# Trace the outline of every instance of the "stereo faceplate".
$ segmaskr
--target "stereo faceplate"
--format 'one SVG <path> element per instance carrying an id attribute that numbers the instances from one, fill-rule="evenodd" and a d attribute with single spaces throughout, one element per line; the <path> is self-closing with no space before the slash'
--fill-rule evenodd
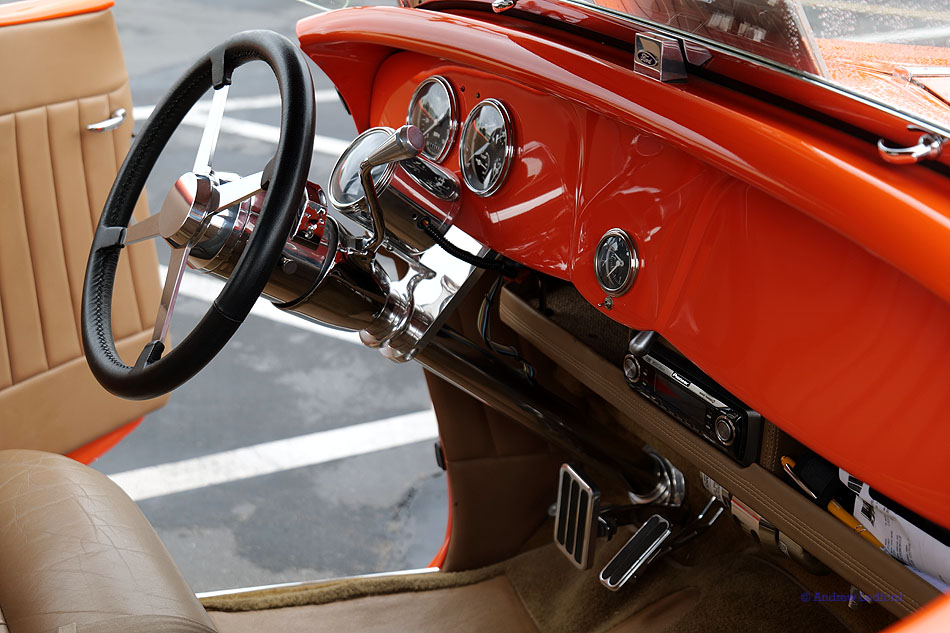
<path id="1" fill-rule="evenodd" d="M 735 460 L 745 465 L 755 462 L 759 455 L 762 419 L 759 414 L 745 405 L 712 380 L 687 359 L 657 342 L 657 336 L 648 337 L 649 345 L 643 345 L 643 337 L 641 333 L 630 342 L 631 353 L 625 357 L 623 365 L 624 374 L 629 386 Z"/>

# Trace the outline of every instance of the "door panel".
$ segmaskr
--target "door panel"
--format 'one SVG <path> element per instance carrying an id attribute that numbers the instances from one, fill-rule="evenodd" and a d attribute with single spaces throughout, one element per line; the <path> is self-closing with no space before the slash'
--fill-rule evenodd
<path id="1" fill-rule="evenodd" d="M 85 126 L 106 119 L 119 107 L 132 112 L 131 96 L 118 37 L 110 11 L 96 10 L 102 3 L 87 2 L 89 13 L 0 27 L 0 227 L 0 388 L 0 448 L 32 448 L 66 453 L 161 406 L 166 399 L 130 403 L 107 394 L 91 376 L 82 353 L 79 325 L 83 276 L 94 228 L 118 169 L 128 149 L 132 131 L 131 116 L 114 131 L 91 132 Z M 127 248 L 120 259 L 114 296 L 113 327 L 119 351 L 130 362 L 150 337 L 160 294 L 154 243 L 144 242 Z M 134 216 L 143 219 L 148 213 L 143 195 Z M 0 25 L 4 22 L 2 13 L 15 5 L 0 6 Z"/>

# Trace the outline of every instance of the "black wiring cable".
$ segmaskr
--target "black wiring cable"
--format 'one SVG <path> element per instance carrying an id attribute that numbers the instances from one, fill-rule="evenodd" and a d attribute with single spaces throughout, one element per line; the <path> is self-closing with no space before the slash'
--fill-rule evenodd
<path id="1" fill-rule="evenodd" d="M 489 349 L 497 354 L 511 358 L 521 364 L 521 370 L 530 380 L 534 381 L 536 373 L 533 366 L 523 358 L 515 346 L 498 344 L 492 340 L 490 333 L 490 313 L 497 294 L 501 287 L 504 279 L 503 275 L 499 275 L 490 289 L 485 296 L 477 315 L 476 324 L 483 342 Z"/>
<path id="2" fill-rule="evenodd" d="M 512 264 L 504 260 L 494 259 L 474 255 L 449 242 L 432 224 L 428 218 L 422 216 L 417 222 L 418 228 L 423 231 L 437 244 L 450 255 L 473 266 L 506 274 L 512 272 Z"/>

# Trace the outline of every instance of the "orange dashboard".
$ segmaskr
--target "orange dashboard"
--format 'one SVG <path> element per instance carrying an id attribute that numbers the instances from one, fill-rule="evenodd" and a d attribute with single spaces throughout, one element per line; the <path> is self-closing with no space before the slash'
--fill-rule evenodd
<path id="1" fill-rule="evenodd" d="M 895 499 L 943 525 L 949 525 L 950 425 L 941 423 L 950 407 L 950 327 L 950 200 L 936 174 L 922 170 L 897 172 L 878 163 L 865 142 L 697 78 L 674 88 L 638 77 L 592 49 L 577 55 L 535 32 L 515 33 L 468 16 L 366 9 L 340 12 L 297 26 L 303 48 L 336 82 L 360 127 L 404 125 L 411 97 L 422 80 L 443 76 L 455 91 L 461 123 L 478 102 L 497 98 L 511 114 L 515 154 L 505 181 L 495 193 L 483 198 L 463 187 L 456 224 L 483 243 L 531 268 L 573 282 L 584 297 L 609 317 L 635 329 L 656 330 L 714 379 L 797 439 Z M 608 301 L 594 274 L 594 249 L 607 230 L 623 229 L 635 242 L 641 267 L 630 289 Z M 458 140 L 440 162 L 459 176 Z"/>

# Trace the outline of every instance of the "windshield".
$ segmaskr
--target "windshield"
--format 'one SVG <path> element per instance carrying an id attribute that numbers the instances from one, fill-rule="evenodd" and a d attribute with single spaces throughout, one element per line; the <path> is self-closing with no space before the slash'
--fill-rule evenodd
<path id="1" fill-rule="evenodd" d="M 695 37 L 715 42 L 781 66 L 795 72 L 820 77 L 839 86 L 950 130 L 950 0 L 579 0 L 586 3 L 659 24 Z"/>

